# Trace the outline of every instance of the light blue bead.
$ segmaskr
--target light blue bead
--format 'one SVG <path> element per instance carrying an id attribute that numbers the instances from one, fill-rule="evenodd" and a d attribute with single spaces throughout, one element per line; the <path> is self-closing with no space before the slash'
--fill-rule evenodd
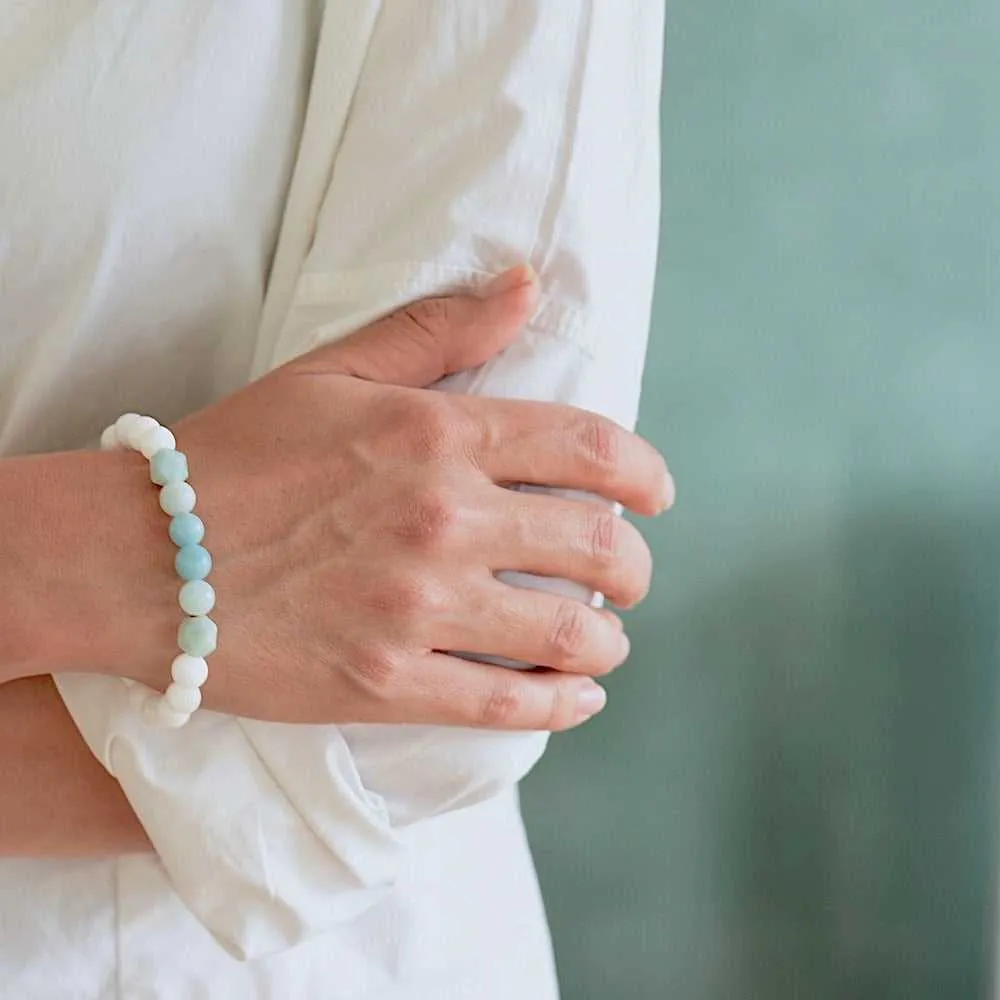
<path id="1" fill-rule="evenodd" d="M 181 513 L 172 518 L 169 528 L 169 534 L 172 541 L 179 547 L 197 545 L 203 540 L 205 533 L 205 526 L 201 519 L 193 513 Z"/>
<path id="2" fill-rule="evenodd" d="M 218 631 L 215 621 L 203 615 L 186 619 L 180 626 L 178 632 L 178 644 L 182 651 L 192 656 L 205 658 L 217 649 Z"/>
<path id="3" fill-rule="evenodd" d="M 200 545 L 188 545 L 179 549 L 175 558 L 175 567 L 179 576 L 186 581 L 202 580 L 210 573 L 212 566 L 212 558 L 207 549 Z"/>
<path id="4" fill-rule="evenodd" d="M 150 477 L 153 483 L 162 486 L 172 483 L 184 482 L 188 477 L 188 464 L 185 454 L 174 449 L 162 449 L 153 455 L 150 461 Z"/>
<path id="5" fill-rule="evenodd" d="M 187 615 L 196 616 L 208 614 L 214 606 L 216 597 L 214 589 L 205 579 L 188 581 L 180 588 L 178 600 L 181 608 Z"/>

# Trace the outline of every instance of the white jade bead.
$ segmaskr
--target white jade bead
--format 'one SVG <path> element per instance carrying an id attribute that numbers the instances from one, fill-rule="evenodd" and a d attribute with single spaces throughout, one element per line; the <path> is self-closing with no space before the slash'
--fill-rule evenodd
<path id="1" fill-rule="evenodd" d="M 174 682 L 167 689 L 163 698 L 174 712 L 191 714 L 199 708 L 202 698 L 201 690 L 197 687 L 181 684 Z"/>
<path id="2" fill-rule="evenodd" d="M 175 482 L 165 485 L 160 491 L 159 502 L 162 510 L 170 516 L 175 516 L 179 514 L 192 512 L 196 503 L 196 494 L 194 489 L 188 482 Z"/>
<path id="3" fill-rule="evenodd" d="M 148 416 L 139 416 L 137 419 L 131 422 L 128 428 L 128 434 L 125 440 L 128 446 L 134 450 L 139 450 L 139 443 L 143 435 L 149 431 L 153 430 L 159 426 L 158 422 L 153 418 Z"/>
<path id="4" fill-rule="evenodd" d="M 197 688 L 204 684 L 208 677 L 208 665 L 204 658 L 192 656 L 182 653 L 173 660 L 171 667 L 171 676 L 173 681 L 178 684 Z"/>
<path id="5" fill-rule="evenodd" d="M 114 425 L 119 444 L 127 445 L 129 438 L 129 434 L 134 422 L 141 419 L 140 414 L 130 412 L 122 415 L 117 420 Z"/>
<path id="6" fill-rule="evenodd" d="M 101 449 L 106 450 L 113 450 L 119 446 L 119 443 L 115 425 L 113 424 L 105 429 L 101 435 L 100 442 Z"/>
<path id="7" fill-rule="evenodd" d="M 167 428 L 157 424 L 147 429 L 138 438 L 138 450 L 149 460 L 159 450 L 176 448 L 176 439 L 172 432 Z"/>
<path id="8" fill-rule="evenodd" d="M 190 719 L 190 713 L 184 712 L 178 712 L 171 708 L 163 697 L 152 697 L 147 701 L 145 709 L 148 718 L 155 725 L 167 728 L 178 728 L 184 725 Z"/>
<path id="9" fill-rule="evenodd" d="M 169 429 L 158 424 L 146 431 L 139 437 L 139 449 L 145 458 L 152 458 L 158 451 L 165 449 L 177 448 L 177 440 Z"/>

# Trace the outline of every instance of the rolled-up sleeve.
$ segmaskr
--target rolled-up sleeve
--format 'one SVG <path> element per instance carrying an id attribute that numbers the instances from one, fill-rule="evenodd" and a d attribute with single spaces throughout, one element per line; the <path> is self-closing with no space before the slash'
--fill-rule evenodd
<path id="1" fill-rule="evenodd" d="M 509 266 L 528 259 L 541 276 L 540 308 L 516 344 L 480 369 L 452 377 L 440 386 L 444 391 L 565 402 L 634 425 L 649 323 L 658 229 L 658 124 L 663 12 L 660 0 L 426 0 L 381 4 L 310 237 L 262 367 L 273 366 L 339 337 L 416 298 L 476 287 Z M 518 782 L 542 754 L 546 736 L 430 727 L 381 726 L 301 727 L 237 720 L 202 711 L 180 732 L 154 732 L 140 723 L 125 684 L 104 678 L 60 677 L 61 693 L 89 745 L 121 783 L 181 898 L 226 948 L 242 958 L 274 952 L 329 930 L 391 893 L 408 824 L 482 800 Z"/>

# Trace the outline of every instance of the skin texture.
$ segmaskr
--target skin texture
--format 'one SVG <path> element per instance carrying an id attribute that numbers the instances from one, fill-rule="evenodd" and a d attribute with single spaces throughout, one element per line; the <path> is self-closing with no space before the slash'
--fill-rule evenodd
<path id="1" fill-rule="evenodd" d="M 91 754 L 62 703 L 51 677 L 38 677 L 11 682 L 0 689 L 0 857 L 89 857 L 150 851 L 150 843 L 117 782 Z"/>
<path id="2" fill-rule="evenodd" d="M 496 570 L 512 569 L 577 580 L 628 607 L 645 597 L 651 574 L 650 553 L 635 528 L 600 505 L 511 492 L 503 486 L 518 481 L 585 490 L 649 516 L 671 505 L 674 489 L 662 458 L 646 442 L 603 419 L 565 406 L 447 396 L 424 389 L 449 373 L 480 365 L 512 341 L 537 305 L 537 283 L 529 268 L 502 275 L 484 297 L 459 296 L 420 302 L 340 342 L 294 361 L 175 427 L 180 449 L 187 451 L 214 558 L 221 642 L 205 690 L 205 705 L 236 714 L 292 722 L 402 722 L 561 730 L 580 724 L 604 707 L 604 692 L 592 679 L 618 667 L 629 649 L 617 616 L 552 595 L 506 587 L 494 578 Z M 74 670 L 117 674 L 163 689 L 176 644 L 176 583 L 165 525 L 138 455 L 78 453 L 0 461 L 0 508 L 9 517 L 0 545 L 0 575 L 8 576 L 10 598 L 0 610 L 0 679 L 30 678 L 0 688 L 0 854 L 87 854 L 144 849 L 144 838 L 113 780 L 88 755 L 46 674 Z M 453 648 L 513 658 L 551 669 L 522 672 L 457 659 L 442 652 Z"/>

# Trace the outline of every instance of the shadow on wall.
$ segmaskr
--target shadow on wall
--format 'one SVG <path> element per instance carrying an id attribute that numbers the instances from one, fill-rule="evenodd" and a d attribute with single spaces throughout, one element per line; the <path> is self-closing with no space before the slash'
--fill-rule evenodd
<path id="1" fill-rule="evenodd" d="M 981 998 L 988 996 L 992 916 L 995 841 L 997 682 L 996 634 L 1000 525 L 995 511 L 978 523 L 960 508 L 945 516 L 913 496 L 900 496 L 897 505 L 857 513 L 843 526 L 838 559 L 822 572 L 830 552 L 804 553 L 734 585 L 696 625 L 706 661 L 727 662 L 743 676 L 734 678 L 746 754 L 734 762 L 734 797 L 724 822 L 729 850 L 717 860 L 731 878 L 733 912 L 742 916 L 738 952 L 754 996 L 777 998 L 826 997 L 859 1000 Z"/>
<path id="2" fill-rule="evenodd" d="M 815 544 L 756 561 L 725 584 L 680 601 L 633 614 L 630 629 L 643 661 L 612 680 L 612 709 L 603 722 L 557 743 L 525 795 L 551 912 L 566 1000 L 758 1000 L 971 1000 L 988 997 L 992 956 L 991 906 L 996 835 L 997 629 L 1000 508 L 977 510 L 930 490 L 855 513 Z"/>

